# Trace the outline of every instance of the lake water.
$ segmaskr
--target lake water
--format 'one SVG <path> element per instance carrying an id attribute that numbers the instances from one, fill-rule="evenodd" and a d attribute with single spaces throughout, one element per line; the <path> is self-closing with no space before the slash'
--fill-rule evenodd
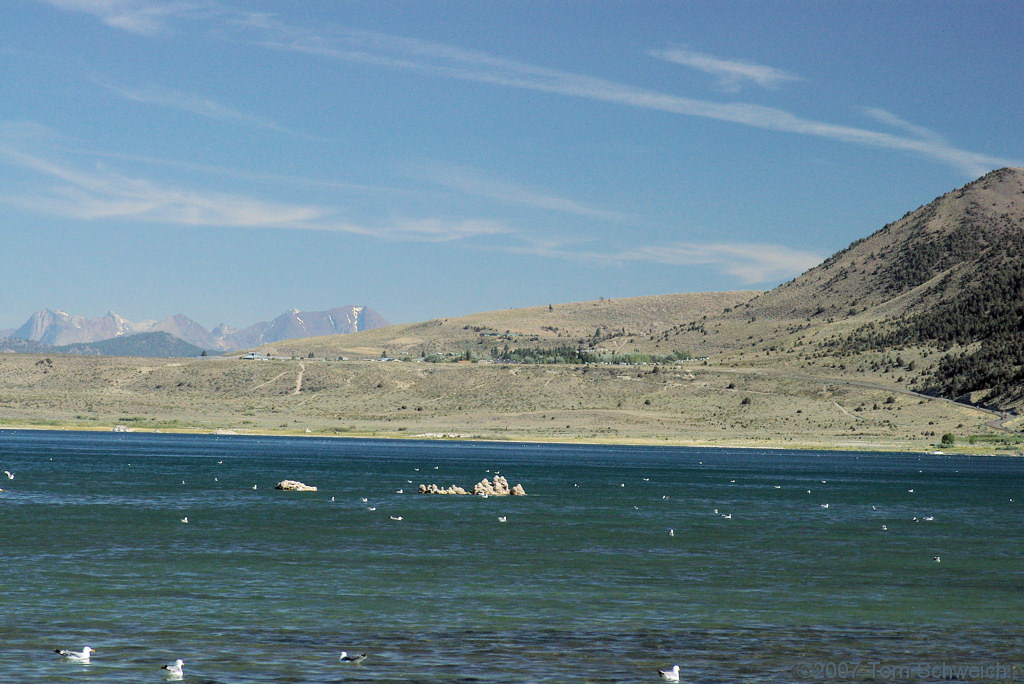
<path id="1" fill-rule="evenodd" d="M 1024 681 L 1024 514 L 1024 459 L 927 455 L 139 434 L 0 431 L 0 466 L 16 477 L 0 480 L 0 682 L 161 682 L 163 663 L 183 658 L 187 681 L 200 682 L 632 682 L 659 681 L 656 670 L 679 664 L 683 681 L 845 681 L 947 681 L 940 667 L 1016 667 L 1005 680 Z M 470 486 L 496 472 L 525 487 L 528 497 L 423 496 L 414 493 L 418 483 Z M 88 666 L 67 662 L 52 650 L 89 645 L 97 650 Z M 280 492 L 272 487 L 285 478 L 318 486 L 316 493 Z M 341 650 L 371 654 L 359 667 L 338 663 Z"/>

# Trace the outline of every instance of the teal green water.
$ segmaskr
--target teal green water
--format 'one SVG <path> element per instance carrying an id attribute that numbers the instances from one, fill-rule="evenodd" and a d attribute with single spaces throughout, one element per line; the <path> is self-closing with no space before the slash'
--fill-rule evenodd
<path id="1" fill-rule="evenodd" d="M 0 467 L 16 474 L 0 483 L 0 682 L 163 682 L 160 664 L 183 658 L 188 682 L 479 681 L 483 682 L 658 681 L 656 669 L 679 664 L 685 681 L 836 681 L 857 662 L 861 680 L 932 681 L 927 677 L 880 677 L 881 667 L 920 667 L 926 664 L 1018 664 L 1024 681 L 1024 640 L 1018 634 L 1024 611 L 1024 461 L 1010 458 L 740 450 L 0 431 Z M 471 485 L 496 471 L 527 488 L 528 497 L 432 497 L 413 494 L 418 483 Z M 98 650 L 89 665 L 69 663 L 52 652 L 87 645 Z M 284 478 L 319 486 L 315 494 L 272 490 Z M 371 654 L 361 666 L 344 666 L 336 659 L 341 650 Z"/>

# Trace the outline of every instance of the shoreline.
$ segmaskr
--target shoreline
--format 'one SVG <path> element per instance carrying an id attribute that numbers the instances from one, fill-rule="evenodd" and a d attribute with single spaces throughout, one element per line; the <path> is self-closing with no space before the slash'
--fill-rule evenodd
<path id="1" fill-rule="evenodd" d="M 443 433 L 410 434 L 369 432 L 358 434 L 327 434 L 314 432 L 219 429 L 215 428 L 176 429 L 140 428 L 118 431 L 111 426 L 75 426 L 44 424 L 0 424 L 0 430 L 27 431 L 78 432 L 198 435 L 236 437 L 299 438 L 382 440 L 527 444 L 577 445 L 588 446 L 635 446 L 677 448 L 734 449 L 786 451 L 826 451 L 840 453 L 914 453 L 928 455 L 947 455 L 1022 458 L 1024 454 L 1015 450 L 995 451 L 974 446 L 960 446 L 933 448 L 893 444 L 809 443 L 779 444 L 776 440 L 762 444 L 741 440 L 711 443 L 691 440 L 649 438 L 629 440 L 595 439 L 580 438 L 568 440 L 547 439 L 536 436 L 511 437 L 504 439 L 490 437 Z"/>

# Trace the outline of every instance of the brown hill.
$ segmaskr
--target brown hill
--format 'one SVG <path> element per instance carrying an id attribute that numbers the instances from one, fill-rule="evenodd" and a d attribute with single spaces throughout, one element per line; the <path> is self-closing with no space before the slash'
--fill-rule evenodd
<path id="1" fill-rule="evenodd" d="M 664 333 L 683 320 L 696 319 L 746 302 L 758 293 L 754 291 L 690 293 L 560 304 L 497 311 L 398 325 L 345 335 L 283 341 L 261 347 L 259 351 L 272 355 L 365 358 L 442 355 L 457 356 L 469 351 L 476 358 L 488 356 L 493 347 L 550 347 L 563 345 L 621 352 L 640 351 L 665 355 L 681 350 L 664 341 Z"/>
<path id="2" fill-rule="evenodd" d="M 743 363 L 764 363 L 772 353 L 771 366 L 790 364 L 844 371 L 861 368 L 864 373 L 892 371 L 893 377 L 928 393 L 1003 409 L 1024 404 L 1024 169 L 1008 168 L 994 171 L 965 186 L 945 194 L 843 250 L 797 278 L 720 315 L 678 326 L 666 342 L 742 358 Z"/>
<path id="3" fill-rule="evenodd" d="M 1008 168 L 994 171 L 965 186 L 941 196 L 834 255 L 796 279 L 754 299 L 749 306 L 761 315 L 783 318 L 813 318 L 844 317 L 867 312 L 871 318 L 897 317 L 923 311 L 939 302 L 960 297 L 981 272 L 988 273 L 990 266 L 1022 258 L 1019 241 L 1024 231 L 1024 169 Z"/>
<path id="4" fill-rule="evenodd" d="M 824 371 L 860 381 L 869 376 L 932 394 L 1002 409 L 1024 405 L 1024 169 L 1007 168 L 992 172 L 917 209 L 836 254 L 799 277 L 770 291 L 674 295 L 556 305 L 494 312 L 385 328 L 363 333 L 275 343 L 262 351 L 284 355 L 358 358 L 448 356 L 496 357 L 518 348 L 565 348 L 668 356 L 674 352 L 712 358 L 717 363 Z"/>

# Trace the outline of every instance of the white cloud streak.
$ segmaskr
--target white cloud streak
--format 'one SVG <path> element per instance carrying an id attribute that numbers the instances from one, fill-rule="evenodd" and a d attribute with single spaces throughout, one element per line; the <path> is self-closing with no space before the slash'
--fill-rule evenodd
<path id="1" fill-rule="evenodd" d="M 529 247 L 510 250 L 515 252 L 562 259 L 623 266 L 630 264 L 657 264 L 678 267 L 707 267 L 730 274 L 746 285 L 773 283 L 806 271 L 822 261 L 821 255 L 803 250 L 797 250 L 781 245 L 745 242 L 704 244 L 691 242 L 676 242 L 667 244 L 643 246 L 613 251 L 579 250 L 557 240 L 534 240 Z"/>
<path id="2" fill-rule="evenodd" d="M 367 225 L 344 221 L 338 208 L 305 203 L 270 202 L 247 195 L 176 187 L 109 169 L 104 164 L 88 171 L 60 161 L 37 151 L 46 143 L 45 129 L 34 125 L 0 124 L 0 162 L 46 180 L 46 186 L 15 193 L 7 188 L 0 196 L 0 202 L 23 209 L 89 222 L 101 220 L 132 221 L 176 226 L 245 229 L 277 229 L 338 232 L 389 240 L 407 240 L 421 242 L 444 242 L 504 234 L 510 231 L 498 222 L 486 220 L 437 218 L 399 219 Z M 33 151 L 26 151 L 17 143 L 31 141 Z"/>
<path id="3" fill-rule="evenodd" d="M 778 108 L 746 103 L 725 103 L 684 97 L 636 87 L 586 75 L 544 68 L 483 53 L 430 42 L 365 31 L 345 30 L 329 35 L 281 24 L 264 15 L 250 15 L 241 24 L 260 34 L 259 42 L 266 47 L 318 56 L 336 61 L 348 61 L 421 72 L 448 78 L 560 95 L 737 124 L 765 130 L 824 138 L 851 144 L 918 154 L 959 169 L 973 178 L 997 167 L 1019 165 L 1016 161 L 964 150 L 932 138 L 905 137 L 888 133 L 808 119 Z"/>
<path id="4" fill-rule="evenodd" d="M 190 93 L 153 86 L 146 88 L 123 88 L 95 75 L 92 81 L 123 98 L 136 102 L 181 110 L 199 116 L 225 122 L 265 128 L 285 132 L 283 128 L 265 118 L 245 113 L 196 93 Z"/>
<path id="5" fill-rule="evenodd" d="M 338 29 L 308 29 L 279 22 L 272 14 L 236 11 L 200 0 L 155 3 L 150 0 L 44 0 L 59 8 L 93 14 L 112 27 L 144 35 L 170 30 L 174 21 L 219 19 L 219 30 L 228 30 L 265 47 L 331 59 L 420 72 L 453 79 L 535 91 L 719 121 L 771 131 L 824 138 L 852 144 L 920 155 L 958 169 L 971 178 L 1001 166 L 1020 166 L 1021 162 L 961 149 L 934 137 L 904 136 L 805 118 L 778 108 L 746 103 L 723 103 L 680 96 L 631 86 L 600 78 L 538 66 L 452 46 L 369 31 Z M 710 58 L 703 61 L 705 70 L 715 68 L 721 74 L 731 70 L 734 78 L 761 83 L 778 83 L 784 73 L 764 66 L 759 76 L 755 65 Z M 662 51 L 661 58 L 673 51 Z"/>
<path id="6" fill-rule="evenodd" d="M 175 19 L 184 18 L 201 18 L 209 16 L 211 6 L 207 3 L 184 0 L 167 0 L 160 2 L 149 0 L 43 0 L 58 9 L 80 12 L 94 15 L 109 27 L 141 35 L 154 35 L 167 31 Z"/>
<path id="7" fill-rule="evenodd" d="M 661 246 L 647 246 L 627 251 L 615 257 L 619 260 L 657 263 L 676 266 L 693 266 L 697 265 L 716 266 L 747 284 L 770 282 L 789 277 L 802 272 L 820 263 L 822 259 L 820 255 L 779 245 L 746 243 L 731 243 L 701 244 L 680 242 Z"/>
<path id="8" fill-rule="evenodd" d="M 410 171 L 421 180 L 435 185 L 451 189 L 464 194 L 477 196 L 516 206 L 522 206 L 607 221 L 621 222 L 629 219 L 624 214 L 594 207 L 566 198 L 541 192 L 511 181 L 491 177 L 478 170 L 469 167 L 439 163 L 415 164 L 409 166 Z"/>
<path id="9" fill-rule="evenodd" d="M 930 141 L 937 145 L 948 145 L 946 139 L 934 131 L 926 127 L 914 124 L 891 112 L 880 108 L 864 108 L 865 115 L 883 124 L 899 130 L 903 130 L 915 137 L 922 140 Z"/>
<path id="10" fill-rule="evenodd" d="M 649 55 L 669 62 L 693 68 L 716 77 L 720 86 L 725 89 L 734 92 L 740 90 L 743 85 L 752 83 L 763 88 L 775 88 L 784 83 L 804 80 L 800 76 L 769 66 L 734 60 L 726 60 L 704 53 L 693 51 L 683 47 L 671 48 L 673 49 L 647 51 Z"/>

